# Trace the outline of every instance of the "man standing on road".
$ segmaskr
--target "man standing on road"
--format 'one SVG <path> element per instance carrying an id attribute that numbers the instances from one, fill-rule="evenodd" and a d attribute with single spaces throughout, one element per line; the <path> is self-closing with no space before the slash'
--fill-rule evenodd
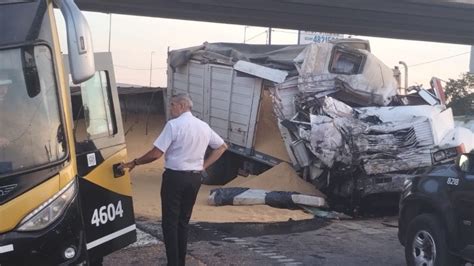
<path id="1" fill-rule="evenodd" d="M 159 137 L 155 140 L 153 148 L 142 156 L 127 163 L 123 163 L 122 167 L 132 170 L 135 166 L 149 163 L 158 159 L 165 153 L 165 170 L 163 174 L 161 191 L 162 209 L 162 227 L 168 262 L 168 265 L 185 265 L 185 260 L 187 245 L 188 225 L 201 183 L 201 172 L 216 161 L 228 147 L 221 137 L 214 132 L 208 125 L 191 114 L 192 102 L 188 94 L 179 94 L 172 97 L 170 105 L 170 114 L 172 119 L 167 122 Z M 209 145 L 213 150 L 205 160 L 205 153 Z"/>

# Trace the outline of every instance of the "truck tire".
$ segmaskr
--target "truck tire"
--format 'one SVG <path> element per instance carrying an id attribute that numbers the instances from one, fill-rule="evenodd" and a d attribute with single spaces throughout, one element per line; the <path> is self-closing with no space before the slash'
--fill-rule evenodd
<path id="1" fill-rule="evenodd" d="M 461 260 L 450 254 L 447 244 L 446 231 L 444 227 L 436 216 L 432 214 L 421 214 L 414 218 L 408 225 L 407 236 L 405 250 L 406 263 L 410 266 L 419 265 L 433 265 L 437 266 L 452 265 L 461 265 Z"/>

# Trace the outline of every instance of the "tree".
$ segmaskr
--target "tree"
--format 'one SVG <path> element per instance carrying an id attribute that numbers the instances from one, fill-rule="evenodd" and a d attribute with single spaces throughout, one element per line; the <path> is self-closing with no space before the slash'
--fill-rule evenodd
<path id="1" fill-rule="evenodd" d="M 474 114 L 474 75 L 469 73 L 463 73 L 460 78 L 456 80 L 450 78 L 444 87 L 447 99 L 447 106 L 453 108 L 453 115 L 470 115 Z"/>

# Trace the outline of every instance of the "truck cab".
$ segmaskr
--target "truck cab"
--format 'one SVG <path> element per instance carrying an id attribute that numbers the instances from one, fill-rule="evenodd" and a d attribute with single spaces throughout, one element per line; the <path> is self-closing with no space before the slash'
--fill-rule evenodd
<path id="1" fill-rule="evenodd" d="M 398 236 L 401 244 L 405 247 L 406 261 L 408 265 L 459 265 L 464 261 L 474 262 L 474 152 L 459 155 L 454 163 L 440 165 L 429 169 L 424 173 L 405 182 L 405 186 L 400 199 L 399 226 Z"/>

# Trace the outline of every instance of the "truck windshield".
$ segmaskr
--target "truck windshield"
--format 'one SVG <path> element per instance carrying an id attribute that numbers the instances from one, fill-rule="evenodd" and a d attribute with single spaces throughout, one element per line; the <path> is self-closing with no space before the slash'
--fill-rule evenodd
<path id="1" fill-rule="evenodd" d="M 66 146 L 59 108 L 58 93 L 53 68 L 53 61 L 50 49 L 44 45 L 36 45 L 38 46 L 0 50 L 0 177 L 8 175 L 58 161 L 66 156 Z"/>

